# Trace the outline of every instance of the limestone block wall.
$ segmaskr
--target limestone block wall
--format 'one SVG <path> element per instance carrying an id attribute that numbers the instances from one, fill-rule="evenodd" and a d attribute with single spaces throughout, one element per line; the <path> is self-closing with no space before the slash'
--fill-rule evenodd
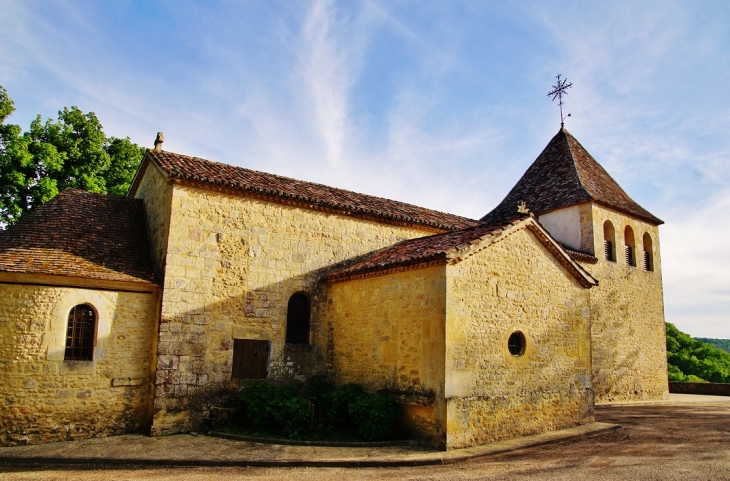
<path id="1" fill-rule="evenodd" d="M 153 366 L 153 347 L 156 328 L 157 301 L 155 294 L 115 292 L 85 289 L 9 284 L 0 284 L 0 445 L 31 444 L 135 432 L 149 428 L 151 421 L 151 370 Z M 72 307 L 86 302 L 98 313 L 93 361 L 64 361 L 65 343 L 68 314 Z"/>
<path id="2" fill-rule="evenodd" d="M 646 223 L 601 206 L 593 205 L 593 228 L 595 235 L 595 250 L 598 263 L 583 266 L 599 280 L 599 285 L 590 291 L 593 316 L 591 335 L 593 347 L 592 359 L 596 402 L 646 400 L 662 399 L 667 391 L 666 345 L 660 248 L 658 227 Z M 616 262 L 607 261 L 603 253 L 604 232 L 603 227 L 605 220 L 610 220 L 615 228 Z M 624 234 L 627 225 L 632 228 L 636 244 L 636 267 L 627 265 L 623 254 Z M 642 239 L 645 232 L 650 234 L 653 246 L 653 271 L 645 271 L 642 265 Z"/>
<path id="3" fill-rule="evenodd" d="M 562 267 L 551 253 L 527 230 L 520 230 L 457 264 L 447 266 L 445 395 L 447 400 L 447 447 L 451 449 L 483 444 L 593 422 L 594 416 L 591 376 L 590 327 L 591 314 L 589 289 L 585 289 Z M 513 357 L 507 349 L 509 334 L 519 330 L 526 337 L 526 350 L 521 357 Z"/>
<path id="4" fill-rule="evenodd" d="M 270 340 L 269 379 L 300 379 L 325 369 L 326 360 L 327 330 L 322 321 L 322 294 L 318 279 L 336 264 L 408 238 L 429 235 L 431 231 L 385 224 L 247 197 L 173 184 L 158 353 L 159 352 L 153 435 L 191 430 L 202 421 L 209 403 L 216 402 L 215 393 L 223 393 L 230 387 L 234 338 Z M 309 346 L 285 344 L 287 300 L 296 292 L 304 292 L 310 298 L 312 306 Z"/>
<path id="5" fill-rule="evenodd" d="M 150 247 L 153 261 L 158 279 L 164 279 L 164 265 L 167 252 L 172 194 L 172 188 L 167 182 L 163 174 L 154 163 L 149 163 L 135 193 L 135 197 L 144 201 Z"/>
<path id="6" fill-rule="evenodd" d="M 444 358 L 445 286 L 445 266 L 441 265 L 332 284 L 328 287 L 326 316 L 330 331 L 332 373 L 337 384 L 358 383 L 373 391 L 386 390 L 396 395 L 404 410 L 407 424 L 419 436 L 431 444 L 445 446 Z"/>

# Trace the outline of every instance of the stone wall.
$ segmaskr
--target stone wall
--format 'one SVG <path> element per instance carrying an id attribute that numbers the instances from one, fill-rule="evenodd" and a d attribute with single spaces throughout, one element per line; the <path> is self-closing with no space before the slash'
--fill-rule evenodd
<path id="1" fill-rule="evenodd" d="M 9 284 L 0 284 L 0 432 L 0 446 L 57 441 L 142 431 L 149 428 L 151 421 L 151 374 L 154 338 L 156 330 L 157 298 L 156 294 L 115 292 L 86 289 Z M 69 312 L 74 306 L 85 303 L 91 305 L 97 314 L 96 338 L 92 361 L 64 361 L 66 328 Z"/>
<path id="2" fill-rule="evenodd" d="M 692 382 L 670 382 L 668 383 L 669 387 L 669 392 L 673 393 L 682 394 L 708 395 L 725 396 L 730 396 L 730 384 L 726 383 L 714 383 Z"/>
<path id="3" fill-rule="evenodd" d="M 599 280 L 599 285 L 591 290 L 591 302 L 593 313 L 591 336 L 593 349 L 592 356 L 596 402 L 648 400 L 662 399 L 667 392 L 666 338 L 665 333 L 663 295 L 658 227 L 646 223 L 601 206 L 593 205 L 593 226 L 597 264 L 584 264 L 585 268 Z M 603 226 L 606 220 L 610 220 L 615 228 L 616 262 L 605 260 Z M 632 228 L 636 242 L 636 267 L 627 265 L 623 254 L 624 232 L 627 225 Z M 645 271 L 642 264 L 642 236 L 648 232 L 653 242 L 653 271 Z"/>
<path id="4" fill-rule="evenodd" d="M 591 316 L 589 291 L 578 283 L 532 233 L 524 229 L 456 264 L 447 266 L 446 335 L 446 351 L 447 447 L 451 449 L 483 444 L 515 437 L 565 428 L 594 421 L 589 329 Z M 526 337 L 526 349 L 521 357 L 513 357 L 507 349 L 508 336 L 519 329 Z"/>
<path id="5" fill-rule="evenodd" d="M 133 197 L 144 200 L 147 227 L 152 258 L 158 279 L 164 279 L 165 263 L 167 252 L 172 194 L 172 188 L 167 182 L 166 178 L 154 162 L 149 162 Z"/>
<path id="6" fill-rule="evenodd" d="M 208 404 L 221 401 L 234 386 L 230 383 L 234 338 L 271 340 L 269 378 L 282 380 L 301 379 L 324 369 L 328 330 L 322 321 L 322 293 L 318 279 L 336 264 L 406 239 L 431 234 L 429 230 L 391 225 L 289 205 L 173 184 L 161 320 L 153 434 L 179 432 L 196 428 L 204 419 Z M 310 345 L 285 345 L 287 299 L 296 292 L 305 292 L 312 302 Z"/>
<path id="7" fill-rule="evenodd" d="M 404 409 L 407 424 L 417 436 L 436 446 L 445 446 L 444 360 L 445 266 L 441 265 L 332 284 L 328 287 L 326 316 L 330 334 L 330 363 L 336 384 L 358 383 L 372 391 L 386 390 L 395 395 Z"/>

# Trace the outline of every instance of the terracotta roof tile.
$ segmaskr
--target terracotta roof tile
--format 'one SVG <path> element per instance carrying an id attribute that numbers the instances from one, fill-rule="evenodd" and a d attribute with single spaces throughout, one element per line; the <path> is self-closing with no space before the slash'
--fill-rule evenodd
<path id="1" fill-rule="evenodd" d="M 155 276 L 150 255 L 144 216 L 144 206 L 141 200 L 96 194 L 74 189 L 67 189 L 47 203 L 38 207 L 19 222 L 0 232 L 0 272 L 29 273 L 65 276 L 112 281 L 155 283 Z"/>
<path id="2" fill-rule="evenodd" d="M 212 184 L 245 192 L 281 198 L 287 200 L 307 203 L 353 215 L 369 216 L 390 221 L 425 225 L 441 229 L 451 230 L 478 225 L 478 221 L 451 214 L 436 211 L 401 202 L 280 176 L 164 151 L 147 150 L 147 155 L 155 161 L 172 178 L 181 179 Z"/>
<path id="3" fill-rule="evenodd" d="M 562 246 L 575 260 L 584 262 L 586 263 L 595 264 L 599 261 L 593 254 L 587 253 L 570 249 L 564 246 Z"/>
<path id="4" fill-rule="evenodd" d="M 606 171 L 568 131 L 563 128 L 553 138 L 501 203 L 480 220 L 491 223 L 514 216 L 519 201 L 525 201 L 528 209 L 537 215 L 543 214 L 556 209 L 588 201 L 599 203 L 637 217 L 655 225 L 664 223 L 632 200 L 611 176 Z"/>
<path id="5" fill-rule="evenodd" d="M 470 244 L 475 243 L 486 237 L 501 231 L 521 221 L 523 219 L 515 218 L 506 222 L 489 225 L 485 224 L 450 232 L 403 241 L 385 250 L 373 253 L 367 257 L 345 268 L 333 272 L 324 277 L 328 282 L 370 272 L 374 272 L 395 267 L 419 264 L 446 258 L 448 253 Z"/>

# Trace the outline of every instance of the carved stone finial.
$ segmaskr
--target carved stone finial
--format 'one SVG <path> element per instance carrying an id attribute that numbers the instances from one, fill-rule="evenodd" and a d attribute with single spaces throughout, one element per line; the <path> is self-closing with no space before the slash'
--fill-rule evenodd
<path id="1" fill-rule="evenodd" d="M 517 204 L 517 209 L 518 213 L 523 214 L 529 214 L 530 212 L 526 205 L 526 201 L 519 201 Z"/>
<path id="2" fill-rule="evenodd" d="M 164 141 L 164 135 L 162 132 L 158 132 L 154 143 L 154 150 L 157 151 L 162 151 L 161 146 Z"/>

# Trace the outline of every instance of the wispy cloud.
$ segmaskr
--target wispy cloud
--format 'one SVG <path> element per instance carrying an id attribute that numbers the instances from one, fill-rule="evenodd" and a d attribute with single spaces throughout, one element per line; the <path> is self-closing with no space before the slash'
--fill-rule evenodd
<path id="1" fill-rule="evenodd" d="M 359 64 L 337 40 L 332 31 L 335 27 L 337 12 L 331 0 L 316 0 L 307 15 L 302 34 L 302 49 L 299 59 L 298 72 L 306 87 L 313 115 L 314 127 L 324 143 L 327 162 L 335 165 L 342 161 L 350 135 L 349 114 L 349 93 L 357 73 L 357 64 Z"/>

